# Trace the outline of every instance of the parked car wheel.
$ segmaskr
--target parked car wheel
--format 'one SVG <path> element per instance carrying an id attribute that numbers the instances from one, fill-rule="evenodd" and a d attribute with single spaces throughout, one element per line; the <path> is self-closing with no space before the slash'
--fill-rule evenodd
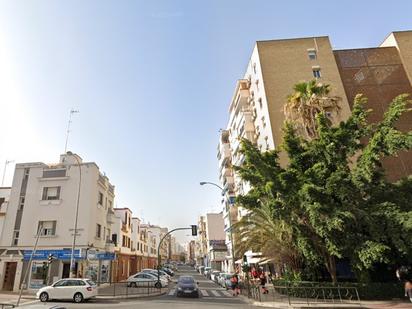
<path id="1" fill-rule="evenodd" d="M 49 297 L 48 293 L 44 292 L 42 294 L 41 292 L 40 298 L 39 296 L 41 302 L 47 302 L 49 298 Z"/>
<path id="2" fill-rule="evenodd" d="M 84 297 L 83 296 L 81 293 L 76 293 L 73 298 L 73 300 L 75 303 L 79 303 L 83 302 Z"/>
<path id="3" fill-rule="evenodd" d="M 156 282 L 154 286 L 156 286 L 154 287 L 159 289 L 163 287 L 162 286 L 161 282 L 157 281 L 159 282 Z"/>
<path id="4" fill-rule="evenodd" d="M 136 288 L 137 286 L 136 282 L 131 282 L 130 285 L 131 287 Z"/>

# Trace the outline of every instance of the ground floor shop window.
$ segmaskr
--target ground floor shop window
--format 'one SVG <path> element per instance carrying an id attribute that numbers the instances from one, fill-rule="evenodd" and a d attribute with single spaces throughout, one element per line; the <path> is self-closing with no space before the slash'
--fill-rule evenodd
<path id="1" fill-rule="evenodd" d="M 32 262 L 31 273 L 29 289 L 38 289 L 46 285 L 46 282 L 48 270 L 47 264 L 46 264 L 42 262 Z"/>

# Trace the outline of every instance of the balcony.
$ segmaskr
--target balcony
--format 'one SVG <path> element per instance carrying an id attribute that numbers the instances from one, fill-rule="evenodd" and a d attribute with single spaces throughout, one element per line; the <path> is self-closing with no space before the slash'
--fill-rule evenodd
<path id="1" fill-rule="evenodd" d="M 222 166 L 226 164 L 230 161 L 231 155 L 230 143 L 220 143 L 218 152 L 219 150 L 218 156 L 219 162 L 219 166 Z"/>
<path id="2" fill-rule="evenodd" d="M 115 222 L 116 217 L 114 212 L 112 211 L 114 210 L 109 209 L 108 213 L 107 214 L 107 222 L 110 224 L 114 224 Z"/>
<path id="3" fill-rule="evenodd" d="M 107 239 L 109 240 L 106 240 L 105 246 L 105 250 L 111 252 L 113 252 L 115 247 L 115 243 L 111 240 Z"/>
<path id="4" fill-rule="evenodd" d="M 240 79 L 242 80 L 238 80 L 233 98 L 232 99 L 231 105 L 229 110 L 231 114 L 232 113 L 237 114 L 243 106 L 248 105 L 249 103 L 250 92 L 249 90 L 250 86 L 250 82 L 249 81 L 245 79 Z"/>

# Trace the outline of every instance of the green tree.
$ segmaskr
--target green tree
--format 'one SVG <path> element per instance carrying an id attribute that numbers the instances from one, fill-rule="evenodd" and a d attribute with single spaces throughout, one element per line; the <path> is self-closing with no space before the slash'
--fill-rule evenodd
<path id="1" fill-rule="evenodd" d="M 333 127 L 325 111 L 319 110 L 316 115 L 315 134 L 310 138 L 301 135 L 292 122 L 285 122 L 283 148 L 290 160 L 286 168 L 279 165 L 277 151 L 260 152 L 251 142 L 243 139 L 241 151 L 245 157 L 244 164 L 235 168 L 243 180 L 251 184 L 252 189 L 246 194 L 237 198 L 238 203 L 253 212 L 262 207 L 262 200 L 270 208 L 273 222 L 281 222 L 290 233 L 292 247 L 305 259 L 305 263 L 316 267 L 322 264 L 327 268 L 333 282 L 337 282 L 336 271 L 336 259 L 349 258 L 354 269 L 362 271 L 372 268 L 375 263 L 393 263 L 398 258 L 406 257 L 411 254 L 410 241 L 412 234 L 412 208 L 409 203 L 412 193 L 412 179 L 408 178 L 393 184 L 386 180 L 383 168 L 380 162 L 383 157 L 395 154 L 401 150 L 412 149 L 412 134 L 401 132 L 394 127 L 401 114 L 407 111 L 409 102 L 405 94 L 394 99 L 385 115 L 382 122 L 376 125 L 369 125 L 366 120 L 368 113 L 363 107 L 367 99 L 357 95 L 350 118 Z"/>
<path id="2" fill-rule="evenodd" d="M 289 95 L 286 103 L 284 106 L 284 112 L 286 119 L 292 123 L 300 134 L 309 139 L 317 137 L 317 124 L 316 115 L 322 112 L 326 112 L 332 115 L 338 115 L 340 108 L 339 103 L 341 100 L 340 96 L 330 96 L 330 86 L 326 84 L 318 83 L 315 79 L 308 82 L 301 82 L 295 85 L 293 94 Z"/>

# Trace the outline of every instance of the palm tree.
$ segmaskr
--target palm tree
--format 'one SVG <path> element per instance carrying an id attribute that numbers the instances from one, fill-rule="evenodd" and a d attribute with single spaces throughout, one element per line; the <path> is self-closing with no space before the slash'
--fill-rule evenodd
<path id="1" fill-rule="evenodd" d="M 242 256 L 246 251 L 251 250 L 255 252 L 261 252 L 264 257 L 272 259 L 276 265 L 282 266 L 285 264 L 295 270 L 299 268 L 299 260 L 296 253 L 292 245 L 292 235 L 291 230 L 287 224 L 283 221 L 273 219 L 273 213 L 268 203 L 262 203 L 261 207 L 252 209 L 236 223 L 232 227 L 234 233 L 237 237 L 236 256 Z"/>
<path id="2" fill-rule="evenodd" d="M 304 137 L 309 140 L 318 137 L 317 128 L 316 115 L 320 113 L 327 113 L 330 124 L 332 123 L 331 118 L 339 113 L 340 108 L 339 103 L 342 99 L 339 97 L 330 95 L 330 85 L 320 83 L 316 80 L 312 80 L 308 82 L 300 82 L 294 86 L 294 93 L 288 96 L 286 104 L 284 106 L 284 113 L 287 121 L 294 123 L 298 132 Z"/>

